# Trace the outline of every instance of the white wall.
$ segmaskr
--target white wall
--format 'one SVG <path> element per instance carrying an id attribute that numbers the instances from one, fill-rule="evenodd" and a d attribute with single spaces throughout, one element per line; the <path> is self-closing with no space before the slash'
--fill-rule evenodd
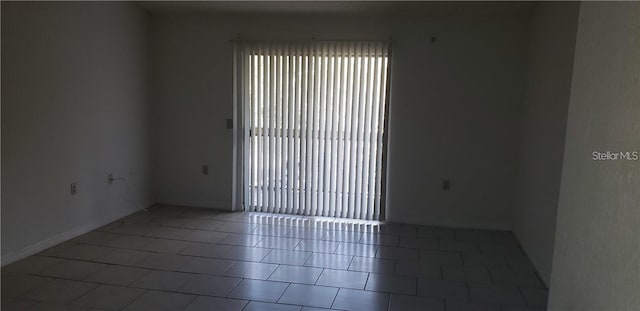
<path id="1" fill-rule="evenodd" d="M 528 16 L 497 15 L 493 16 L 465 17 L 434 17 L 390 19 L 363 18 L 355 16 L 329 17 L 325 16 L 273 17 L 240 16 L 228 17 L 158 16 L 153 19 L 155 96 L 154 103 L 154 180 L 159 202 L 225 208 L 230 209 L 232 176 L 232 131 L 225 128 L 225 119 L 232 117 L 231 69 L 231 46 L 228 40 L 240 36 L 247 38 L 308 38 L 315 34 L 318 38 L 394 38 L 391 104 L 387 217 L 392 221 L 401 222 L 510 229 L 514 198 L 520 109 L 524 79 Z M 451 192 L 440 190 L 444 178 L 451 179 Z M 209 164 L 210 176 L 202 176 L 200 166 Z M 429 42 L 432 34 L 437 36 L 436 43 Z"/>
<path id="2" fill-rule="evenodd" d="M 579 3 L 539 3 L 533 12 L 531 25 L 528 72 L 524 101 L 520 164 L 518 176 L 518 188 L 516 204 L 514 208 L 514 232 L 545 283 L 549 285 L 553 255 L 553 250 L 564 145 L 566 122 L 570 90 Z"/>
<path id="3" fill-rule="evenodd" d="M 140 206 L 150 204 L 149 173 L 147 87 L 148 79 L 146 14 L 127 3 L 90 3 L 2 2 L 2 180 L 2 265 L 9 262 L 82 233 L 132 212 Z M 117 181 L 112 185 L 107 184 L 108 173 L 128 178 L 131 188 L 128 194 L 123 183 Z M 71 182 L 77 182 L 78 194 L 70 196 Z M 133 169 L 133 176 L 129 176 L 129 169 Z"/>
<path id="4" fill-rule="evenodd" d="M 637 310 L 640 305 L 640 160 L 592 161 L 592 151 L 640 151 L 640 2 L 583 2 L 580 9 L 573 78 L 569 108 L 559 204 L 549 306 L 550 310 Z"/>

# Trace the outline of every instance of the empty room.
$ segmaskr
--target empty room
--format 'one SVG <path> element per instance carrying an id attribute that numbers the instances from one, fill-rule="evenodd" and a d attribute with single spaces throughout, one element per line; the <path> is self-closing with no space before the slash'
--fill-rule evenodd
<path id="1" fill-rule="evenodd" d="M 583 310 L 640 311 L 640 2 L 238 1 L 42 1 L 1 1 L 1 310 L 233 310 L 470 311 Z"/>

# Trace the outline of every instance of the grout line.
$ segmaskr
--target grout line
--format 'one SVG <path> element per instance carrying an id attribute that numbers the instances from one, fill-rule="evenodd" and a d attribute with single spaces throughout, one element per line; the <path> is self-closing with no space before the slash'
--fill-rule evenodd
<path id="1" fill-rule="evenodd" d="M 276 271 L 280 268 L 281 265 L 279 264 L 277 264 L 277 266 L 269 275 L 265 280 L 268 280 L 275 272 Z"/>
<path id="2" fill-rule="evenodd" d="M 517 286 L 518 291 L 520 294 L 522 298 L 525 303 L 525 305 L 531 307 L 524 294 L 524 292 L 523 292 L 521 287 L 519 286 Z"/>
<path id="3" fill-rule="evenodd" d="M 334 297 L 330 306 L 330 308 L 333 308 L 334 305 L 338 295 L 341 293 L 339 292 L 343 289 L 340 287 L 339 286 L 337 293 L 336 291 L 336 295 Z"/>
<path id="4" fill-rule="evenodd" d="M 285 289 L 276 300 L 275 303 L 279 303 L 279 301 L 284 295 L 291 285 L 293 283 L 288 283 L 287 287 Z"/>
<path id="5" fill-rule="evenodd" d="M 316 280 L 313 285 L 315 285 L 313 286 L 317 285 L 317 283 L 322 276 L 326 269 L 324 268 L 323 267 L 321 272 L 318 276 Z"/>
<path id="6" fill-rule="evenodd" d="M 259 234 L 253 233 L 257 228 L 257 226 L 273 226 L 285 228 L 290 228 L 289 232 L 295 228 L 310 229 L 314 228 L 301 227 L 286 225 L 266 224 L 247 222 L 236 222 L 232 220 L 228 220 L 212 219 L 212 221 L 224 222 L 224 223 L 213 228 L 203 228 L 183 227 L 191 221 L 187 221 L 183 226 L 178 226 L 149 221 L 145 222 L 120 223 L 120 226 L 116 226 L 105 230 L 100 230 L 96 229 L 96 231 L 120 234 L 148 237 L 153 238 L 145 234 L 164 227 L 194 231 L 205 231 L 235 234 L 281 237 L 287 237 L 279 235 Z M 143 234 L 121 233 L 111 231 L 116 229 L 122 225 L 146 225 L 156 227 Z M 237 224 L 246 224 L 253 225 L 253 228 L 248 232 L 225 231 L 219 230 L 219 228 L 230 222 Z M 334 230 L 326 228 L 319 229 L 326 232 L 332 231 L 335 232 L 344 232 L 348 233 L 351 232 L 359 234 L 363 236 L 359 239 L 360 241 L 366 232 L 350 231 L 344 230 L 341 228 Z M 385 236 L 400 236 L 392 234 L 378 233 L 372 233 L 370 234 L 377 234 Z M 197 220 L 201 218 L 188 217 L 188 219 Z M 173 218 L 180 218 L 178 217 L 166 216 Z M 359 241 L 355 241 L 354 243 L 359 243 Z M 183 240 L 187 242 L 191 240 Z M 172 239 L 175 240 L 182 240 L 180 239 Z"/>
<path id="7" fill-rule="evenodd" d="M 357 256 L 352 255 L 350 261 L 349 259 L 349 264 L 348 262 L 346 270 L 348 271 L 349 268 L 354 260 L 354 258 Z M 340 270 L 342 269 L 337 269 Z"/>
<path id="8" fill-rule="evenodd" d="M 366 290 L 367 285 L 370 277 L 371 273 L 367 272 L 367 280 L 365 282 L 365 286 L 364 284 L 363 290 Z"/>
<path id="9" fill-rule="evenodd" d="M 229 295 L 242 283 L 245 279 L 246 278 L 241 278 L 241 280 L 228 291 L 224 297 L 225 298 L 230 298 Z"/>
<path id="10" fill-rule="evenodd" d="M 134 299 L 133 299 L 128 303 L 120 308 L 120 310 L 123 310 L 130 305 L 131 305 L 150 290 L 146 289 L 144 289 L 141 294 L 140 294 Z M 196 295 L 196 298 L 195 298 L 186 305 L 185 304 L 185 308 L 194 301 L 197 297 Z"/>
<path id="11" fill-rule="evenodd" d="M 42 284 L 35 287 L 23 293 L 19 294 L 17 298 L 30 300 L 32 299 L 24 296 L 28 294 L 53 282 L 58 278 L 48 277 L 51 278 L 51 279 L 47 281 Z M 37 304 L 43 301 L 35 300 L 31 300 L 37 302 L 36 304 Z M 8 285 L 4 285 L 2 286 L 6 286 Z M 26 274 L 29 275 L 31 274 Z M 8 298 L 10 297 L 5 297 Z"/>

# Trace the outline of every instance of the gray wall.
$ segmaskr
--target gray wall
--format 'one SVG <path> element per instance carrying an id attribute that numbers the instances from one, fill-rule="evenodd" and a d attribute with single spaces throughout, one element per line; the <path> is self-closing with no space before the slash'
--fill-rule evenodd
<path id="1" fill-rule="evenodd" d="M 548 286 L 550 279 L 559 191 L 570 89 L 579 3 L 541 3 L 537 5 L 532 16 L 528 71 L 525 93 L 522 126 L 521 154 L 518 178 L 518 194 L 514 210 L 514 231 L 518 239 L 544 281 Z"/>
<path id="2" fill-rule="evenodd" d="M 135 211 L 138 207 L 150 204 L 149 173 L 147 87 L 148 74 L 146 63 L 147 42 L 146 15 L 128 3 L 28 3 L 2 2 L 2 180 L 2 264 L 6 263 L 62 241 Z M 108 186 L 107 177 L 109 173 L 128 178 L 130 190 L 120 181 Z M 70 195 L 70 182 L 77 182 L 78 192 L 74 197 Z"/>
<path id="3" fill-rule="evenodd" d="M 269 38 L 278 33 L 278 38 L 308 38 L 315 34 L 318 38 L 393 38 L 393 64 L 389 132 L 390 137 L 387 216 L 390 221 L 426 224 L 511 229 L 517 165 L 519 119 L 524 81 L 528 17 L 496 14 L 489 16 L 459 16 L 392 19 L 373 19 L 354 16 L 330 17 L 326 16 L 272 17 L 241 16 L 229 17 L 160 16 L 153 19 L 154 85 L 154 180 L 159 202 L 230 209 L 232 178 L 232 132 L 225 128 L 225 118 L 232 118 L 231 67 L 231 38 Z M 440 190 L 444 178 L 451 179 L 451 192 Z M 210 176 L 202 176 L 200 167 L 209 164 Z M 429 42 L 432 34 L 437 36 L 436 43 Z"/>
<path id="4" fill-rule="evenodd" d="M 585 2 L 581 4 L 567 126 L 567 133 L 558 212 L 549 308 L 553 310 L 636 310 L 640 304 L 640 160 L 594 161 L 591 152 L 640 151 L 640 2 Z"/>

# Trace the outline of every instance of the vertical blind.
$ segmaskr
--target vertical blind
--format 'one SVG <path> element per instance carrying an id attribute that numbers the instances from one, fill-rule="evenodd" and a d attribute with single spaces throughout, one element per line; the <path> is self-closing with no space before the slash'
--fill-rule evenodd
<path id="1" fill-rule="evenodd" d="M 388 86 L 389 42 L 315 41 L 266 42 L 256 41 L 235 42 L 237 95 L 243 118 L 244 138 L 243 192 L 245 210 L 252 211 L 379 220 L 381 216 L 381 203 L 385 120 Z"/>

